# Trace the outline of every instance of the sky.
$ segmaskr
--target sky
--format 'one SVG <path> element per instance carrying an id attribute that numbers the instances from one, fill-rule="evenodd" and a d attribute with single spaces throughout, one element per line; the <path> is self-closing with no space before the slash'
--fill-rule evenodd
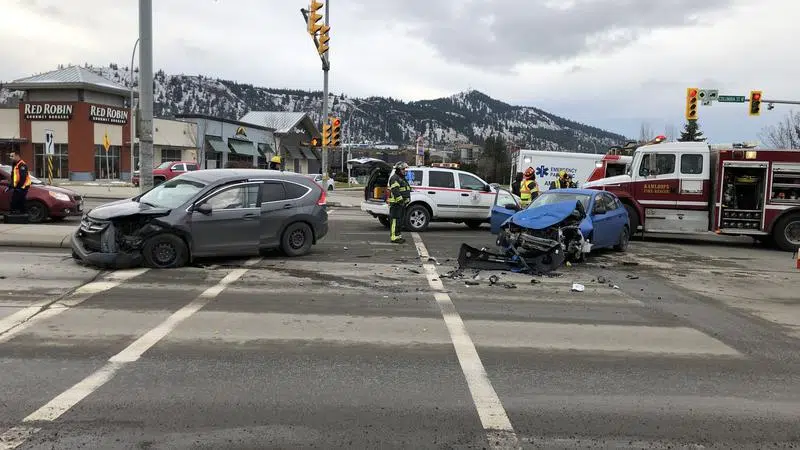
<path id="1" fill-rule="evenodd" d="M 748 96 L 751 89 L 763 90 L 763 99 L 800 100 L 796 85 L 800 62 L 795 42 L 800 42 L 800 1 L 790 0 L 330 0 L 330 91 L 357 97 L 380 95 L 406 100 L 438 98 L 474 88 L 509 104 L 537 107 L 566 118 L 637 138 L 643 123 L 658 134 L 683 127 L 686 88 L 718 89 L 720 94 Z M 154 67 L 170 74 L 199 74 L 267 87 L 322 90 L 321 64 L 299 10 L 309 5 L 307 0 L 153 0 Z M 8 81 L 55 69 L 60 64 L 129 65 L 138 30 L 138 0 L 0 0 L 4 26 L 0 28 L 0 80 Z M 699 108 L 699 126 L 711 143 L 757 141 L 762 128 L 780 121 L 793 107 L 781 104 L 757 117 L 748 116 L 746 104 L 717 103 Z"/>

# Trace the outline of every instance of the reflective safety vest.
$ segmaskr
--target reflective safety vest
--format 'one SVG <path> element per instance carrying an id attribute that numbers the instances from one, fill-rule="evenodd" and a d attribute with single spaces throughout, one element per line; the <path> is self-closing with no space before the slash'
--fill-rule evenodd
<path id="1" fill-rule="evenodd" d="M 12 172 L 12 179 L 11 188 L 20 188 L 25 189 L 29 188 L 32 182 L 30 175 L 28 170 L 25 171 L 25 179 L 20 183 L 19 181 L 21 176 L 20 171 L 20 166 L 26 164 L 23 160 L 19 160 L 15 165 Z"/>
<path id="2" fill-rule="evenodd" d="M 401 177 L 395 173 L 390 177 L 389 184 L 390 195 L 388 201 L 390 205 L 398 204 L 401 205 L 410 202 L 411 187 L 405 178 Z"/>
<path id="3" fill-rule="evenodd" d="M 560 189 L 565 188 L 563 189 L 576 187 L 575 183 L 574 182 L 564 181 L 562 179 L 558 178 L 551 184 L 551 189 Z"/>
<path id="4" fill-rule="evenodd" d="M 534 198 L 539 195 L 539 187 L 537 182 L 533 179 L 526 179 L 521 182 L 520 191 L 520 198 L 523 205 L 527 205 L 531 203 Z"/>

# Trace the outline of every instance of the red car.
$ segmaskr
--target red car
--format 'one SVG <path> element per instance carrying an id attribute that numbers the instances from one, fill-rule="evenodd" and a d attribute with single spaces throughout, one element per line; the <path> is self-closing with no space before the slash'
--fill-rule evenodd
<path id="1" fill-rule="evenodd" d="M 50 218 L 54 220 L 61 220 L 70 216 L 81 216 L 83 212 L 83 197 L 77 192 L 65 188 L 47 185 L 31 175 L 32 184 L 26 198 L 26 205 L 30 223 L 40 223 Z M 12 168 L 7 165 L 0 165 L 0 212 L 5 213 L 10 210 L 11 196 L 11 191 L 4 191 L 10 181 Z"/>
<path id="2" fill-rule="evenodd" d="M 157 185 L 189 171 L 195 171 L 199 170 L 199 166 L 197 162 L 193 161 L 168 161 L 163 163 L 153 169 L 153 173 L 154 185 Z M 135 186 L 139 186 L 140 171 L 137 170 L 133 172 L 132 183 Z"/>

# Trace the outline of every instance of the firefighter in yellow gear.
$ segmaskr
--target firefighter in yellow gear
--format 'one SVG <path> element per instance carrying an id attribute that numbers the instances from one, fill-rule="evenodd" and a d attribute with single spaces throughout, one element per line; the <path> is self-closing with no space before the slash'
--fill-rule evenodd
<path id="1" fill-rule="evenodd" d="M 568 173 L 562 169 L 559 173 L 558 178 L 552 183 L 550 189 L 558 189 L 575 188 L 578 186 L 572 181 L 572 176 Z"/>
<path id="2" fill-rule="evenodd" d="M 539 196 L 539 186 L 535 178 L 535 172 L 532 167 L 528 167 L 523 174 L 523 179 L 520 185 L 520 198 L 522 207 L 526 207 Z"/>
<path id="3" fill-rule="evenodd" d="M 392 243 L 402 243 L 406 240 L 400 235 L 401 221 L 404 220 L 406 207 L 410 202 L 411 187 L 406 178 L 406 171 L 409 166 L 404 162 L 398 162 L 394 167 L 394 172 L 389 180 L 389 185 L 390 195 L 388 200 L 389 204 L 389 211 L 391 236 L 390 238 Z"/>
<path id="4" fill-rule="evenodd" d="M 280 156 L 276 155 L 271 158 L 269 165 L 269 169 L 274 170 L 281 170 L 282 163 L 281 158 Z"/>

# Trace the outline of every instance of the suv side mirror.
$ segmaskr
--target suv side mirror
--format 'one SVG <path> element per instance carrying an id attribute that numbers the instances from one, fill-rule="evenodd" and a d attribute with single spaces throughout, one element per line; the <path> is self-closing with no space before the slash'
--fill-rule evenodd
<path id="1" fill-rule="evenodd" d="M 205 215 L 211 215 L 212 213 L 212 207 L 206 203 L 201 203 L 203 204 L 197 205 L 193 208 L 193 211 L 198 212 Z"/>
<path id="2" fill-rule="evenodd" d="M 483 192 L 491 192 L 491 186 L 487 184 L 483 186 Z"/>

